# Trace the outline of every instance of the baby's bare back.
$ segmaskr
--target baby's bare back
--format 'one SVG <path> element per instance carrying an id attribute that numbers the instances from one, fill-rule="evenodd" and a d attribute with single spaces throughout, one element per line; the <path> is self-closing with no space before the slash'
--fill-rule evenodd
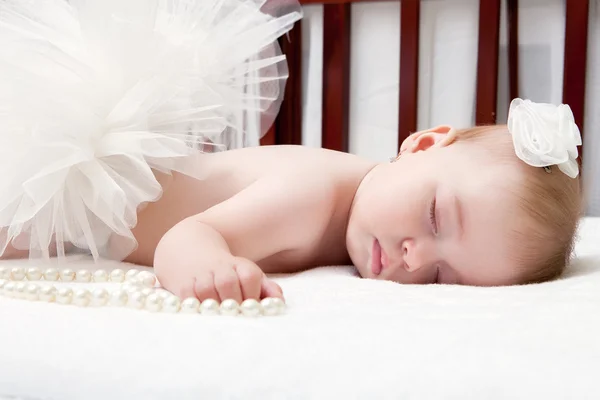
<path id="1" fill-rule="evenodd" d="M 160 176 L 161 183 L 165 184 L 164 194 L 160 200 L 149 204 L 138 213 L 138 222 L 133 231 L 139 246 L 125 261 L 152 266 L 156 248 L 162 237 L 177 224 L 184 220 L 198 215 L 236 196 L 249 196 L 246 202 L 242 197 L 237 204 L 246 209 L 240 214 L 249 218 L 254 214 L 269 213 L 264 207 L 279 208 L 277 223 L 289 226 L 293 237 L 297 237 L 297 245 L 284 252 L 274 250 L 269 254 L 269 237 L 264 238 L 266 248 L 261 251 L 246 250 L 244 243 L 229 243 L 243 254 L 233 254 L 252 259 L 266 272 L 290 272 L 320 265 L 346 262 L 348 257 L 345 248 L 345 228 L 348 214 L 354 193 L 362 178 L 374 164 L 349 154 L 299 146 L 270 146 L 241 149 L 212 154 L 202 155 L 208 172 L 206 179 L 198 180 L 179 174 L 170 177 Z M 304 218 L 300 221 L 294 219 L 302 200 L 296 197 L 306 197 L 307 201 L 321 191 L 317 205 L 306 211 L 315 217 Z M 265 200 L 260 200 L 249 188 L 264 183 L 260 196 Z M 289 192 L 289 197 L 270 203 L 268 199 L 283 195 Z M 252 243 L 260 242 L 261 238 L 253 237 Z M 233 218 L 233 212 L 221 218 Z M 288 184 L 293 190 L 281 189 Z"/>

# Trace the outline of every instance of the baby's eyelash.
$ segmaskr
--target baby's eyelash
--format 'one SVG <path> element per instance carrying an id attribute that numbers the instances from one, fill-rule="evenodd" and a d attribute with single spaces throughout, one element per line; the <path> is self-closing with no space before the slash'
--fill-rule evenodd
<path id="1" fill-rule="evenodd" d="M 433 230 L 436 235 L 437 233 L 438 228 L 437 230 L 436 212 L 435 214 L 436 208 L 436 198 L 434 197 L 431 203 L 430 210 L 430 219 Z"/>

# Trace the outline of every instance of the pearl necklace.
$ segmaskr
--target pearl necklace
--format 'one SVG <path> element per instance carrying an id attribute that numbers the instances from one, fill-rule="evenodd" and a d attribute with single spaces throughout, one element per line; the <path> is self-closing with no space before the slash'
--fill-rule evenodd
<path id="1" fill-rule="evenodd" d="M 0 296 L 19 299 L 85 307 L 103 307 L 108 306 L 125 307 L 153 312 L 232 316 L 241 315 L 252 317 L 262 315 L 268 316 L 279 315 L 285 311 L 285 304 L 280 298 L 266 298 L 259 302 L 253 299 L 247 299 L 240 304 L 232 299 L 227 299 L 220 303 L 212 299 L 208 299 L 201 302 L 195 298 L 187 298 L 183 300 L 160 287 L 156 287 L 158 281 L 153 273 L 146 271 L 114 269 L 110 272 L 102 269 L 94 271 L 49 268 L 43 271 L 38 268 L 30 268 L 26 270 L 22 268 L 0 268 Z M 120 283 L 120 288 L 109 292 L 105 289 L 72 289 L 68 287 L 58 287 L 52 284 L 27 283 L 27 281 L 94 283 Z"/>

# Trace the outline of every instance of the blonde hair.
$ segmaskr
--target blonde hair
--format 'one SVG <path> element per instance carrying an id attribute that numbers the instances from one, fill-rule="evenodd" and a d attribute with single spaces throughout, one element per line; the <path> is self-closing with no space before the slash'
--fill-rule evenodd
<path id="1" fill-rule="evenodd" d="M 515 236 L 513 242 L 522 246 L 514 252 L 517 263 L 521 266 L 520 281 L 524 284 L 545 282 L 559 277 L 564 271 L 572 256 L 576 231 L 583 212 L 583 199 L 580 178 L 572 179 L 553 166 L 548 171 L 543 168 L 532 167 L 526 164 L 516 156 L 510 134 L 505 125 L 498 125 L 471 128 L 457 132 L 456 143 L 470 143 L 483 146 L 488 151 L 493 161 L 514 165 L 524 172 L 518 187 L 510 191 L 515 197 L 517 206 L 521 212 L 519 216 L 524 220 L 513 231 Z"/>

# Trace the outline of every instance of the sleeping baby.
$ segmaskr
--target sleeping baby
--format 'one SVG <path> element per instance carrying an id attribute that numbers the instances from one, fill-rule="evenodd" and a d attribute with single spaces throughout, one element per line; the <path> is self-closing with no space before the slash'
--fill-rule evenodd
<path id="1" fill-rule="evenodd" d="M 582 141 L 570 108 L 515 99 L 510 106 L 508 125 L 486 126 L 459 130 L 444 125 L 412 134 L 401 144 L 399 156 L 389 163 L 377 163 L 348 153 L 298 146 L 263 146 L 194 155 L 198 166 L 208 173 L 201 180 L 181 173 L 165 174 L 154 172 L 164 191 L 161 197 L 139 209 L 132 233 L 137 246 L 124 257 L 124 261 L 153 267 L 162 286 L 179 297 L 238 301 L 284 296 L 281 289 L 267 274 L 296 272 L 324 265 L 354 265 L 362 278 L 387 280 L 405 284 L 449 284 L 486 286 L 523 284 L 548 281 L 559 276 L 568 264 L 582 207 L 577 147 Z M 125 236 L 111 235 L 110 247 L 114 253 L 126 246 Z M 3 257 L 25 256 L 9 246 Z"/>
<path id="2" fill-rule="evenodd" d="M 361 277 L 410 284 L 511 285 L 547 281 L 560 275 L 569 261 L 582 206 L 577 149 L 582 141 L 570 107 L 513 100 L 507 125 L 456 129 L 446 125 L 414 133 L 401 144 L 399 156 L 382 164 L 347 153 L 297 146 L 252 147 L 244 141 L 251 137 L 255 144 L 278 112 L 288 71 L 278 41 L 303 15 L 299 1 L 190 0 L 150 1 L 132 5 L 122 1 L 70 2 L 51 0 L 43 6 L 23 1 L 0 2 L 0 61 L 6 61 L 0 79 L 0 170 L 6 173 L 0 176 L 0 257 L 24 257 L 62 260 L 69 249 L 88 251 L 95 260 L 107 257 L 153 267 L 162 286 L 181 298 L 246 300 L 285 295 L 267 274 L 296 272 L 323 265 L 354 265 Z M 211 153 L 204 149 L 215 139 L 226 151 Z"/>
<path id="3" fill-rule="evenodd" d="M 581 138 L 569 107 L 540 104 L 515 99 L 511 105 L 508 125 L 488 126 L 457 130 L 445 125 L 413 134 L 402 143 L 398 157 L 388 163 L 376 163 L 348 153 L 296 146 L 255 147 L 201 155 L 211 173 L 204 181 L 175 174 L 161 199 L 148 205 L 138 216 L 138 222 L 133 231 L 139 245 L 125 260 L 154 267 L 162 286 L 183 298 L 188 297 L 241 300 L 269 296 L 283 297 L 282 289 L 264 274 L 296 272 L 319 266 L 353 264 L 362 277 L 408 284 L 512 285 L 547 281 L 559 276 L 569 262 L 582 205 L 577 156 Z"/>

